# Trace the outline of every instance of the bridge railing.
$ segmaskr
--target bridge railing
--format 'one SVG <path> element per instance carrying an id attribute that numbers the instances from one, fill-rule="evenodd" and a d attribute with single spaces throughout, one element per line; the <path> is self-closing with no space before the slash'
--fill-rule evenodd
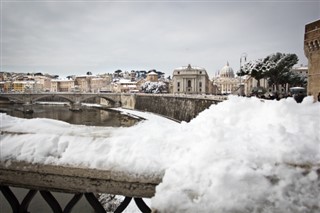
<path id="1" fill-rule="evenodd" d="M 121 212 L 126 209 L 131 200 L 134 200 L 138 208 L 143 212 L 151 212 L 151 210 L 144 202 L 141 198 L 151 198 L 155 193 L 155 188 L 161 181 L 162 175 L 129 174 L 129 173 L 113 171 L 84 168 L 78 168 L 67 166 L 32 164 L 24 162 L 0 162 L 0 187 L 1 191 L 14 212 L 28 212 L 28 207 L 35 194 L 39 192 L 44 199 L 49 205 L 53 212 L 71 212 L 72 209 L 83 195 L 96 212 L 107 212 L 94 194 L 100 193 L 104 193 L 116 195 L 122 195 L 126 197 L 118 207 L 115 212 Z M 61 206 L 50 192 L 61 192 L 75 194 L 63 210 Z M 20 204 L 10 187 L 18 187 L 30 190 Z"/>

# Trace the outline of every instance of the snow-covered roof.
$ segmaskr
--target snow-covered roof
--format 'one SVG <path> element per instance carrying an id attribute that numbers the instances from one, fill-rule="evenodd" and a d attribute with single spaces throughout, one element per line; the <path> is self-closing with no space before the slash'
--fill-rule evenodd
<path id="1" fill-rule="evenodd" d="M 95 75 L 78 75 L 74 76 L 77 78 L 80 77 L 78 78 L 88 77 L 93 78 L 98 76 Z"/>
<path id="2" fill-rule="evenodd" d="M 33 84 L 36 82 L 34 81 L 14 81 L 13 83 L 27 84 Z"/>
<path id="3" fill-rule="evenodd" d="M 118 83 L 123 84 L 136 84 L 136 82 L 133 82 L 129 79 L 119 79 Z"/>
<path id="4" fill-rule="evenodd" d="M 308 66 L 301 66 L 299 67 L 293 67 L 293 70 L 308 70 Z"/>
<path id="5" fill-rule="evenodd" d="M 74 80 L 70 79 L 52 79 L 51 82 L 74 82 Z"/>
<path id="6" fill-rule="evenodd" d="M 147 74 L 148 75 L 159 75 L 155 72 L 153 71 Z"/>

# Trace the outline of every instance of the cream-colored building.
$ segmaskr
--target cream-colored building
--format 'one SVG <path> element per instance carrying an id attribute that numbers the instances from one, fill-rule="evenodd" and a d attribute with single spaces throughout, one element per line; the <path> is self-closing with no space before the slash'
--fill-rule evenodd
<path id="1" fill-rule="evenodd" d="M 240 78 L 235 76 L 233 69 L 230 67 L 228 61 L 227 63 L 219 72 L 218 76 L 214 77 L 213 80 L 213 94 L 240 94 L 239 87 L 240 89 Z"/>
<path id="2" fill-rule="evenodd" d="M 301 66 L 296 66 L 292 68 L 291 72 L 292 72 L 297 75 L 301 77 L 303 77 L 307 78 L 308 76 L 308 66 L 307 66 L 299 65 Z"/>
<path id="3" fill-rule="evenodd" d="M 148 81 L 153 82 L 157 82 L 158 80 L 158 74 L 156 72 L 152 71 L 153 72 L 148 73 L 146 79 Z"/>
<path id="4" fill-rule="evenodd" d="M 34 76 L 33 78 L 35 82 L 35 91 L 38 92 L 50 91 L 51 85 L 51 78 L 50 78 L 46 76 Z"/>
<path id="5" fill-rule="evenodd" d="M 120 79 L 119 81 L 112 83 L 112 92 L 121 93 L 125 93 L 134 92 L 138 91 L 137 84 L 137 82 L 133 82 L 129 79 Z"/>
<path id="6" fill-rule="evenodd" d="M 49 91 L 54 92 L 73 92 L 75 87 L 74 80 L 58 80 L 54 79 L 56 80 L 51 80 L 51 90 Z"/>
<path id="7" fill-rule="evenodd" d="M 92 78 L 90 82 L 91 84 L 91 92 L 95 93 L 99 92 L 103 90 L 106 90 L 111 91 L 111 82 L 109 78 L 94 77 L 96 78 Z"/>
<path id="8" fill-rule="evenodd" d="M 173 71 L 172 83 L 173 89 L 173 93 L 195 94 L 204 94 L 211 93 L 210 88 L 211 90 L 211 84 L 207 73 L 205 69 L 203 68 L 197 67 L 193 67 L 189 64 L 187 67 L 183 67 L 177 68 Z"/>
<path id="9" fill-rule="evenodd" d="M 32 92 L 34 91 L 34 87 L 35 83 L 34 81 L 13 81 L 12 83 L 12 87 L 14 92 Z"/>
<path id="10" fill-rule="evenodd" d="M 75 85 L 77 89 L 81 92 L 91 92 L 91 82 L 92 78 L 96 77 L 95 76 L 89 75 L 83 75 L 79 76 L 76 76 L 74 82 Z"/>
<path id="11" fill-rule="evenodd" d="M 252 94 L 253 90 L 253 89 L 258 87 L 258 81 L 254 78 L 249 75 L 247 75 L 242 77 L 242 83 L 244 86 L 244 95 L 246 96 L 250 96 Z M 264 88 L 266 90 L 263 92 L 267 92 L 272 93 L 273 91 L 273 89 L 271 88 L 269 88 L 267 79 L 260 79 L 259 82 L 260 88 Z M 282 89 L 281 87 L 280 89 Z"/>

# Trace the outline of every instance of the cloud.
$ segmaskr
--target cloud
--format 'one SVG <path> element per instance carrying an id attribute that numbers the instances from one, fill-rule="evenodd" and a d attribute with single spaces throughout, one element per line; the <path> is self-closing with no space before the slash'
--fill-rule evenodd
<path id="1" fill-rule="evenodd" d="M 278 51 L 296 53 L 302 61 L 306 62 L 303 52 L 303 43 L 304 25 L 318 18 L 320 7 L 320 2 L 250 2 L 244 1 L 216 2 L 158 2 L 102 2 L 64 2 L 60 1 L 36 2 L 30 2 L 3 2 L 1 15 L 2 21 L 2 69 L 24 71 L 28 72 L 32 71 L 55 72 L 62 75 L 75 74 L 83 74 L 89 69 L 94 72 L 112 72 L 116 69 L 156 69 L 164 71 L 169 75 L 175 67 L 185 65 L 189 63 L 206 68 L 211 74 L 222 67 L 228 59 L 231 66 L 238 67 L 240 54 L 246 51 L 250 59 L 256 59 Z"/>

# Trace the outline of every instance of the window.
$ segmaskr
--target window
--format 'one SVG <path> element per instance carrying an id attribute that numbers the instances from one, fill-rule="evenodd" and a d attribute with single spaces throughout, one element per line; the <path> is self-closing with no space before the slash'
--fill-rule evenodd
<path id="1" fill-rule="evenodd" d="M 188 87 L 191 87 L 191 80 L 188 80 Z"/>
<path id="2" fill-rule="evenodd" d="M 178 87 L 177 91 L 180 92 L 180 89 Z"/>
<path id="3" fill-rule="evenodd" d="M 177 73 L 178 74 L 180 74 L 179 70 Z"/>
<path id="4" fill-rule="evenodd" d="M 177 87 L 180 87 L 180 82 L 177 82 Z"/>
<path id="5" fill-rule="evenodd" d="M 202 85 L 202 82 L 199 82 L 199 86 L 201 89 Z"/>
<path id="6" fill-rule="evenodd" d="M 202 74 L 202 71 L 200 71 L 200 74 Z"/>

